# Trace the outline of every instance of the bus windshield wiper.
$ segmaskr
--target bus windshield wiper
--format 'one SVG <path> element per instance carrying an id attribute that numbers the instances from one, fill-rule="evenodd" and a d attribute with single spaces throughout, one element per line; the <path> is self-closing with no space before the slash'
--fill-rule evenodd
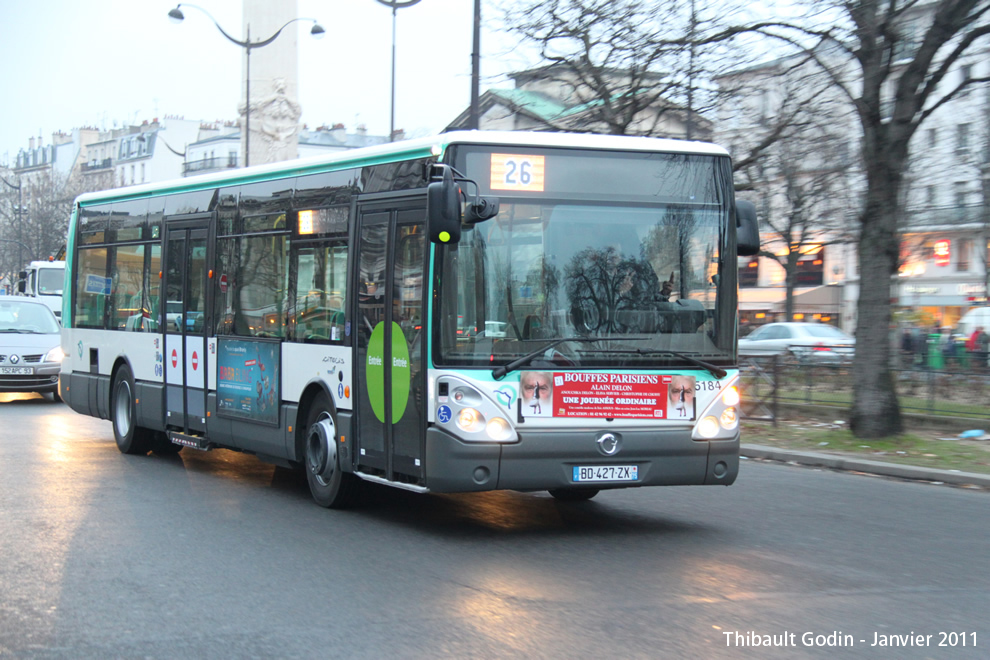
<path id="1" fill-rule="evenodd" d="M 515 370 L 524 365 L 548 350 L 564 342 L 572 342 L 589 343 L 601 341 L 621 341 L 642 340 L 649 339 L 649 337 L 628 337 L 624 336 L 608 337 L 598 337 L 576 336 L 560 338 L 543 345 L 539 348 L 516 359 L 503 366 L 496 367 L 492 373 L 493 378 L 500 381 L 508 373 Z"/>
<path id="2" fill-rule="evenodd" d="M 704 368 L 717 378 L 722 379 L 728 374 L 724 369 L 695 357 L 691 354 L 665 349 L 619 349 L 605 352 L 620 353 L 632 353 L 640 355 L 666 355 L 682 359 L 694 365 Z"/>

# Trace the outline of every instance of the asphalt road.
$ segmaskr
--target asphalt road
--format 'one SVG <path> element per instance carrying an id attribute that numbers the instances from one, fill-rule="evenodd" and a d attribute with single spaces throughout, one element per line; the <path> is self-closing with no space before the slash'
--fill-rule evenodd
<path id="1" fill-rule="evenodd" d="M 376 486 L 360 510 L 333 513 L 311 503 L 304 478 L 233 452 L 184 450 L 178 457 L 130 457 L 117 452 L 109 422 L 86 418 L 39 397 L 0 395 L 0 658 L 763 658 L 990 658 L 990 493 L 782 465 L 745 462 L 736 486 L 607 491 L 588 504 L 561 504 L 542 493 L 499 492 L 476 495 L 418 495 Z M 914 632 L 927 646 L 871 646 L 876 641 Z M 781 648 L 753 647 L 753 636 L 794 644 Z M 818 636 L 845 644 L 837 647 L 804 646 Z"/>

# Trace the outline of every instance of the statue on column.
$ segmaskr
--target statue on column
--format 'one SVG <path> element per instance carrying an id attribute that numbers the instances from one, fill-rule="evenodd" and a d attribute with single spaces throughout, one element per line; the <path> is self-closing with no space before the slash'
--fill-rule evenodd
<path id="1" fill-rule="evenodd" d="M 272 82 L 273 93 L 258 99 L 252 99 L 250 104 L 251 128 L 250 143 L 252 164 L 268 163 L 287 160 L 296 158 L 298 153 L 298 134 L 301 105 L 286 94 L 286 79 L 276 77 Z M 245 108 L 242 104 L 239 109 L 241 114 L 241 127 L 243 132 Z"/>

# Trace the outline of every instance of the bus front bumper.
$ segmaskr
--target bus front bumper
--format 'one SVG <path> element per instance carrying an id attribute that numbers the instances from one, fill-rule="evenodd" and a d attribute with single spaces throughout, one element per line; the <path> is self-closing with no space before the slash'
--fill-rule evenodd
<path id="1" fill-rule="evenodd" d="M 468 443 L 459 440 L 434 426 L 427 431 L 427 487 L 433 492 L 461 492 L 503 489 L 527 491 L 582 487 L 602 489 L 643 486 L 679 485 L 731 485 L 737 477 L 739 464 L 739 434 L 728 440 L 694 441 L 686 429 L 650 431 L 594 428 L 578 430 L 536 431 L 520 431 L 519 442 L 511 444 Z M 575 468 L 594 468 L 604 466 L 635 467 L 635 480 L 583 482 L 575 481 Z M 607 456 L 598 440 L 606 431 L 617 438 L 619 448 Z"/>

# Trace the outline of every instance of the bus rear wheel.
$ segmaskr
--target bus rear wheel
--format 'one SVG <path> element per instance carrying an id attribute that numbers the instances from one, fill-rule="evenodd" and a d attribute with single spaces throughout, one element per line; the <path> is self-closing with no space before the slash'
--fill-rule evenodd
<path id="1" fill-rule="evenodd" d="M 337 451 L 336 424 L 330 403 L 326 395 L 322 393 L 312 402 L 307 416 L 304 466 L 310 491 L 314 500 L 321 506 L 336 509 L 345 508 L 356 503 L 360 483 L 355 475 L 343 472 L 340 466 L 340 459 Z"/>
<path id="2" fill-rule="evenodd" d="M 128 365 L 122 365 L 117 373 L 112 387 L 110 416 L 112 422 L 115 439 L 119 450 L 125 454 L 146 454 L 152 449 L 153 432 L 149 430 L 136 425 L 136 408 L 134 398 L 134 383 L 132 374 Z"/>
<path id="3" fill-rule="evenodd" d="M 560 489 L 552 489 L 548 491 L 553 498 L 562 501 L 576 502 L 589 500 L 595 497 L 601 491 L 598 489 L 591 489 L 564 488 Z"/>

